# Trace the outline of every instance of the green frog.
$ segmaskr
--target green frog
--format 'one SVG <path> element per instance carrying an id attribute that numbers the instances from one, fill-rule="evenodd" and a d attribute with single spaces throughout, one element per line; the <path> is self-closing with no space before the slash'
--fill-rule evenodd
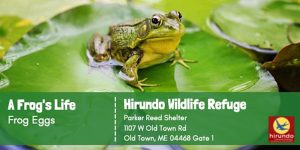
<path id="1" fill-rule="evenodd" d="M 193 60 L 183 59 L 180 52 L 177 48 L 184 33 L 184 26 L 182 23 L 182 16 L 180 12 L 173 10 L 166 14 L 161 14 L 159 13 L 153 14 L 151 18 L 147 18 L 133 22 L 114 25 L 110 26 L 108 35 L 102 37 L 99 33 L 95 33 L 90 40 L 88 44 L 87 56 L 90 61 L 90 66 L 115 65 L 123 66 L 119 73 L 119 77 L 124 80 L 130 85 L 144 91 L 144 87 L 158 86 L 158 84 L 147 84 L 143 82 L 147 79 L 139 80 L 138 75 L 138 69 L 146 68 L 154 65 L 163 63 L 169 60 L 173 61 L 171 65 L 178 63 L 189 69 L 190 68 L 185 62 L 197 62 Z"/>

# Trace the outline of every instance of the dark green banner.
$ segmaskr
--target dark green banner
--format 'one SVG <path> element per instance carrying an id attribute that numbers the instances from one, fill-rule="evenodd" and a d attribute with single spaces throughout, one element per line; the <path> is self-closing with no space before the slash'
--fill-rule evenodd
<path id="1" fill-rule="evenodd" d="M 173 144 L 180 145 L 186 144 L 191 145 L 246 145 L 287 144 L 300 144 L 298 136 L 299 132 L 299 118 L 300 112 L 298 102 L 300 98 L 300 93 L 0 93 L 0 107 L 1 145 L 17 144 L 34 145 L 115 145 Z"/>

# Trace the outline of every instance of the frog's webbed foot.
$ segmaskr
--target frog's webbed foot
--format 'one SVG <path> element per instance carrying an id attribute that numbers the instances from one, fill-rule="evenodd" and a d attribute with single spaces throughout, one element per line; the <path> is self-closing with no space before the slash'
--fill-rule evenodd
<path id="1" fill-rule="evenodd" d="M 134 87 L 139 89 L 140 91 L 144 92 L 144 88 L 142 87 L 149 87 L 158 86 L 158 84 L 147 84 L 143 82 L 147 80 L 147 78 L 146 78 L 142 80 L 138 80 L 138 76 L 137 72 L 138 68 L 138 63 L 140 59 L 141 55 L 137 54 L 134 54 L 126 61 L 123 67 L 119 73 L 119 77 L 123 79 L 125 81 L 130 85 Z"/>
<path id="2" fill-rule="evenodd" d="M 195 63 L 198 61 L 187 59 L 183 59 L 181 56 L 181 54 L 179 50 L 176 50 L 174 53 L 174 58 L 170 60 L 174 62 L 171 63 L 171 66 L 175 65 L 177 63 L 181 64 L 183 66 L 188 69 L 190 69 L 190 67 L 185 63 Z"/>
<path id="3" fill-rule="evenodd" d="M 181 58 L 179 59 L 174 59 L 170 66 L 172 66 L 176 64 L 177 63 L 181 64 L 183 66 L 188 69 L 191 69 L 189 65 L 186 64 L 186 62 L 189 63 L 195 63 L 198 61 L 186 59 Z"/>
<path id="4" fill-rule="evenodd" d="M 119 73 L 119 77 L 123 79 L 123 80 L 127 82 L 127 84 L 128 84 L 134 87 L 139 89 L 142 92 L 144 92 L 144 88 L 142 87 L 152 87 L 159 86 L 159 84 L 147 84 L 143 82 L 147 80 L 147 78 L 140 80 L 138 80 L 138 76 L 136 75 L 135 75 L 131 77 L 130 77 L 127 75 L 131 73 L 125 72 L 122 71 L 122 69 Z"/>
<path id="5" fill-rule="evenodd" d="M 144 88 L 142 87 L 152 87 L 159 86 L 159 84 L 150 84 L 142 83 L 148 79 L 146 78 L 142 80 L 137 81 L 139 82 L 135 82 L 129 83 L 129 84 L 137 88 L 142 92 L 144 92 Z"/>

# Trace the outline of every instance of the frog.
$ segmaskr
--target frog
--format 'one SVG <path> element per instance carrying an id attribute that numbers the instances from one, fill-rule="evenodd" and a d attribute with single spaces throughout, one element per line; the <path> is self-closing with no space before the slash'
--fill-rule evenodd
<path id="1" fill-rule="evenodd" d="M 144 82 L 148 79 L 146 78 L 139 81 L 138 70 L 150 67 L 151 66 L 164 63 L 168 61 L 173 61 L 170 65 L 181 64 L 184 68 L 191 69 L 187 63 L 194 63 L 198 61 L 183 58 L 179 49 L 178 49 L 181 39 L 184 34 L 185 27 L 182 22 L 183 16 L 179 11 L 173 10 L 166 14 L 160 13 L 155 13 L 150 17 L 141 19 L 134 21 L 109 26 L 108 34 L 103 36 L 96 32 L 92 36 L 88 42 L 87 49 L 87 58 L 93 62 L 88 63 L 92 66 L 110 65 L 121 66 L 118 76 L 128 84 L 138 89 L 143 92 L 145 87 L 150 87 L 159 86 L 159 84 L 148 84 Z"/>

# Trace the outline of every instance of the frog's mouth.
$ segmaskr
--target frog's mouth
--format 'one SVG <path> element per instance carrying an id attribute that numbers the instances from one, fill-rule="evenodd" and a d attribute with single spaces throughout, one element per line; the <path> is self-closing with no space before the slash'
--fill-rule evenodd
<path id="1" fill-rule="evenodd" d="M 171 29 L 158 31 L 151 34 L 151 32 L 148 36 L 148 37 L 145 38 L 147 39 L 163 39 L 161 40 L 166 39 L 166 40 L 170 39 L 174 39 L 181 38 L 183 36 L 184 32 L 184 27 L 182 27 L 178 30 L 173 30 Z"/>
<path id="2" fill-rule="evenodd" d="M 163 37 L 159 36 L 161 37 L 153 37 L 146 39 L 149 40 L 153 40 L 151 41 L 158 40 L 162 41 L 167 40 L 171 40 L 181 38 L 177 36 L 167 36 Z"/>
<path id="3" fill-rule="evenodd" d="M 179 31 L 175 31 L 170 33 L 171 32 L 163 33 L 158 33 L 155 35 L 151 35 L 153 36 L 149 35 L 148 38 L 149 39 L 172 39 L 181 38 L 184 33 L 183 34 L 183 30 Z"/>

